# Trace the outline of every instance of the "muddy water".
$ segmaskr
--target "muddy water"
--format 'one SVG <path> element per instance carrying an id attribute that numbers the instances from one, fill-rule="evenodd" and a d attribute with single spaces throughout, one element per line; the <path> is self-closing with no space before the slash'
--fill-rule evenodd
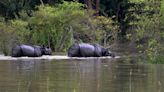
<path id="1" fill-rule="evenodd" d="M 109 59 L 89 59 L 75 60 L 71 59 L 71 60 L 30 60 L 0 61 L 0 92 L 164 92 L 164 65 L 148 64 L 143 64 L 131 61 L 126 62 L 126 60 L 122 59 L 117 59 L 113 60 Z"/>

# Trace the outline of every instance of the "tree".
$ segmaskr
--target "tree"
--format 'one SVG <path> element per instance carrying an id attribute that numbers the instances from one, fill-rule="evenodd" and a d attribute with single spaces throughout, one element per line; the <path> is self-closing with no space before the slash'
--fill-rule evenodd
<path id="1" fill-rule="evenodd" d="M 36 6 L 40 5 L 41 3 L 44 4 L 51 4 L 52 2 L 52 5 L 58 4 L 64 1 L 65 0 L 0 0 L 0 15 L 6 18 L 6 20 L 12 19 L 15 18 L 19 18 L 20 16 L 20 14 L 19 14 L 22 10 L 26 12 L 30 17 L 32 13 L 32 10 L 34 10 Z"/>

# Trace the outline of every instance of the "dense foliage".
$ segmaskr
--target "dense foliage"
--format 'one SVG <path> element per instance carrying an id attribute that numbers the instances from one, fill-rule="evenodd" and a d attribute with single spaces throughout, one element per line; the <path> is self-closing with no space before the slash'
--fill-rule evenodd
<path id="1" fill-rule="evenodd" d="M 137 43 L 138 45 L 136 46 L 140 49 L 139 50 L 140 53 L 144 53 L 149 61 L 153 63 L 162 63 L 163 59 L 164 59 L 162 53 L 163 55 L 163 41 L 162 43 L 163 35 L 162 26 L 163 21 L 161 21 L 161 20 L 163 16 L 162 9 L 162 5 L 163 1 L 159 0 L 134 0 L 130 2 L 136 3 L 134 7 L 130 8 L 130 11 L 134 11 L 132 17 L 136 18 L 134 20 L 130 22 L 131 26 L 131 27 L 129 30 L 129 35 L 128 35 L 131 39 L 133 41 Z"/>
<path id="2" fill-rule="evenodd" d="M 104 41 L 103 39 L 107 39 L 103 36 L 101 35 L 106 35 L 107 37 L 107 33 L 111 32 L 113 35 L 115 30 L 116 32 L 117 30 L 117 26 L 115 26 L 113 22 L 110 18 L 106 18 L 102 16 L 100 16 L 96 17 L 92 16 L 94 12 L 91 11 L 89 12 L 82 8 L 83 6 L 82 4 L 75 2 L 64 2 L 61 4 L 56 5 L 58 6 L 41 5 L 37 7 L 36 6 L 36 10 L 32 12 L 30 17 L 25 11 L 23 11 L 19 12 L 19 18 L 15 18 L 6 22 L 4 18 L 2 18 L 3 22 L 2 21 L 1 29 L 6 35 L 4 36 L 9 38 L 5 38 L 2 36 L 1 40 L 5 39 L 0 43 L 6 46 L 2 46 L 2 49 L 5 54 L 9 54 L 6 52 L 7 48 L 11 47 L 16 44 L 22 44 L 20 43 L 27 44 L 35 44 L 42 45 L 42 44 L 50 46 L 53 50 L 54 51 L 66 51 L 70 45 L 74 43 L 75 41 L 78 42 L 83 42 L 102 43 L 106 44 L 107 40 Z M 8 37 L 8 36 L 13 34 L 13 31 L 15 35 L 13 35 L 12 41 L 9 40 L 12 38 Z M 10 32 L 10 27 L 12 32 Z M 10 45 L 9 43 L 14 43 Z"/>

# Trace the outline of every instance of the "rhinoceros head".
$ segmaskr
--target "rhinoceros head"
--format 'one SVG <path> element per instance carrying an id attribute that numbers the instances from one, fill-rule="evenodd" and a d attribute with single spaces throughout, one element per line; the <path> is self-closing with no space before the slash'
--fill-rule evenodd
<path id="1" fill-rule="evenodd" d="M 109 49 L 102 48 L 102 55 L 104 56 L 108 56 L 115 57 L 115 54 L 108 50 Z"/>
<path id="2" fill-rule="evenodd" d="M 42 55 L 51 55 L 52 53 L 52 51 L 50 47 L 45 47 L 44 44 L 41 48 Z"/>

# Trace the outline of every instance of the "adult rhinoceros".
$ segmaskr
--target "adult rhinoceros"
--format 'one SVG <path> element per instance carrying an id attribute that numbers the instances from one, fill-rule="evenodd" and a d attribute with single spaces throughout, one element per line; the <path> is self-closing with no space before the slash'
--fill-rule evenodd
<path id="1" fill-rule="evenodd" d="M 13 48 L 12 49 L 12 54 L 11 52 L 12 57 L 20 57 L 24 56 L 33 57 L 39 57 L 43 55 L 51 55 L 52 51 L 51 48 L 47 47 L 34 45 L 35 46 L 27 45 L 21 44 L 23 45 L 18 45 Z"/>
<path id="2" fill-rule="evenodd" d="M 76 43 L 72 45 L 68 50 L 68 56 L 71 57 L 97 57 L 106 56 L 110 56 L 115 57 L 115 55 L 106 49 L 100 46 L 101 45 L 94 44 L 82 43 L 78 44 Z"/>

